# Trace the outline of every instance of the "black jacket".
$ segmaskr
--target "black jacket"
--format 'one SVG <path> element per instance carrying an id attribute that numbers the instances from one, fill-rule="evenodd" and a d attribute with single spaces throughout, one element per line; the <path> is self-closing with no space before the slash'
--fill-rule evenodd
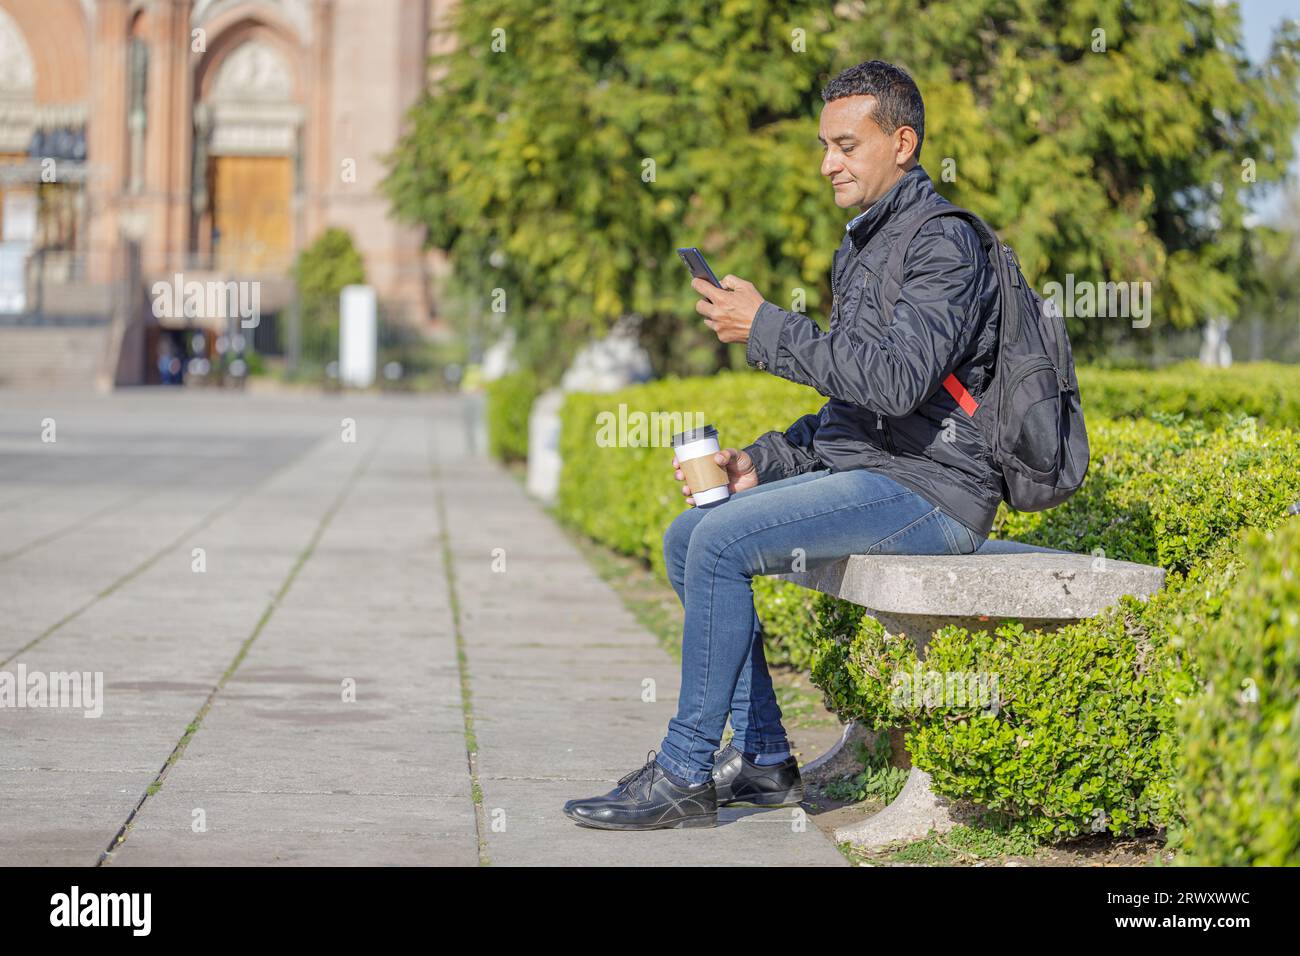
<path id="1" fill-rule="evenodd" d="M 906 172 L 890 191 L 851 223 L 832 263 L 832 306 L 828 333 L 804 314 L 788 312 L 766 301 L 757 311 L 745 355 L 750 366 L 813 388 L 829 399 L 818 413 L 803 416 L 784 432 L 770 431 L 745 448 L 755 461 L 761 483 L 823 468 L 838 471 L 868 468 L 894 478 L 982 536 L 988 536 L 1001 496 L 1001 479 L 979 430 L 941 383 L 952 372 L 978 403 L 995 368 L 999 296 L 996 274 L 972 225 L 953 216 L 928 222 L 911 245 L 904 261 L 903 287 L 891 317 L 882 315 L 880 278 L 891 249 L 911 215 L 934 204 L 948 204 L 919 165 Z"/>

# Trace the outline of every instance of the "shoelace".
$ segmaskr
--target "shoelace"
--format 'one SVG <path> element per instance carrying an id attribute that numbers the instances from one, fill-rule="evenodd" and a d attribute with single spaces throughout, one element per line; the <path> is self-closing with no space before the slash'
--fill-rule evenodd
<path id="1" fill-rule="evenodd" d="M 653 750 L 648 753 L 647 763 L 627 774 L 618 780 L 618 785 L 623 787 L 625 793 L 639 799 L 644 799 L 648 794 L 654 783 L 654 775 L 657 769 L 656 752 Z"/>

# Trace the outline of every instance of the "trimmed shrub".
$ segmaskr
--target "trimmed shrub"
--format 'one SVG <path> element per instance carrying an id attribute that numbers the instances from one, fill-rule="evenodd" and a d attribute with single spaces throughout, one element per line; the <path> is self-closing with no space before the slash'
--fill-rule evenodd
<path id="1" fill-rule="evenodd" d="M 1243 525 L 1253 525 L 1299 498 L 1300 453 L 1293 433 L 1236 418 L 1215 429 L 1198 420 L 1109 420 L 1092 414 L 1088 420 L 1093 459 L 1085 486 L 1068 503 L 1045 512 L 1018 513 L 1002 505 L 992 535 L 1087 553 L 1100 549 L 1107 556 L 1185 569 L 1201 550 Z M 564 470 L 559 506 L 560 515 L 590 536 L 626 554 L 640 556 L 662 569 L 661 540 L 665 527 L 685 505 L 667 467 L 673 455 L 669 447 L 652 447 L 648 428 L 639 436 L 642 444 L 603 446 L 596 441 L 602 421 L 639 414 L 676 413 L 680 422 L 698 412 L 718 428 L 723 446 L 743 446 L 768 429 L 788 427 L 798 417 L 818 409 L 825 399 L 809 389 L 765 375 L 744 372 L 690 379 L 667 379 L 607 395 L 570 394 L 566 399 L 561 450 Z"/>
<path id="2" fill-rule="evenodd" d="M 528 422 L 532 404 L 540 392 L 540 385 L 535 375 L 528 370 L 505 374 L 487 384 L 487 410 L 488 442 L 491 455 L 503 461 L 525 461 L 528 453 Z"/>
<path id="3" fill-rule="evenodd" d="M 1179 790 L 1184 744 L 1179 710 L 1218 669 L 1245 671 L 1230 638 L 1254 623 L 1262 649 L 1292 639 L 1264 629 L 1277 608 L 1297 607 L 1294 591 L 1274 590 L 1250 600 L 1235 597 L 1241 580 L 1240 533 L 1279 526 L 1288 505 L 1300 499 L 1300 445 L 1294 432 L 1223 412 L 1218 425 L 1154 410 L 1148 418 L 1088 418 L 1094 456 L 1086 485 L 1067 504 L 1047 512 L 1020 513 L 1001 507 L 994 536 L 1162 566 L 1170 573 L 1164 590 L 1145 602 L 1129 598 L 1095 618 L 1048 632 L 1007 622 L 992 632 L 949 627 L 934 636 L 921 662 L 909 637 L 889 634 L 859 607 L 767 578 L 755 579 L 756 606 L 764 623 L 768 659 L 809 667 L 832 710 L 876 728 L 903 725 L 914 764 L 930 773 L 936 793 L 974 800 L 1038 839 L 1178 826 L 1193 799 L 1203 814 L 1205 799 Z M 666 380 L 608 395 L 569 395 L 563 410 L 561 516 L 589 536 L 662 569 L 662 534 L 685 504 L 668 468 L 672 455 L 666 435 L 693 423 L 696 410 L 718 427 L 723 446 L 740 446 L 821 406 L 821 395 L 768 376 L 732 372 L 705 379 Z M 1226 732 L 1241 737 L 1235 763 L 1214 778 L 1212 744 L 1202 753 L 1188 745 L 1201 793 L 1220 793 L 1218 834 L 1196 848 L 1208 858 L 1232 855 L 1273 859 L 1294 845 L 1294 818 L 1277 809 L 1279 800 L 1294 803 L 1295 727 L 1295 655 L 1275 652 L 1270 720 L 1288 742 L 1264 746 L 1264 728 L 1229 725 L 1231 699 L 1207 695 L 1206 734 L 1216 743 Z M 936 707 L 897 695 L 904 675 L 932 672 L 997 676 L 996 707 L 983 702 Z M 1249 759 L 1266 759 L 1268 780 L 1249 780 Z M 1265 577 L 1290 582 L 1291 569 L 1278 564 Z M 650 412 L 678 412 L 678 419 L 654 424 Z M 1211 649 L 1203 656 L 1197 641 L 1208 631 Z"/>
<path id="4" fill-rule="evenodd" d="M 1085 415 L 1118 418 L 1142 418 L 1165 415 L 1179 415 L 1212 427 L 1227 424 L 1242 415 L 1255 417 L 1260 424 L 1300 429 L 1300 366 L 1266 362 L 1238 364 L 1225 369 L 1207 368 L 1194 361 L 1181 363 L 1159 370 L 1108 370 L 1082 366 L 1077 369 Z"/>
<path id="5" fill-rule="evenodd" d="M 819 593 L 772 577 L 761 576 L 753 579 L 755 607 L 763 627 L 765 656 L 769 664 L 784 664 L 806 669 L 812 667 L 813 627 Z"/>
<path id="6" fill-rule="evenodd" d="M 1202 691 L 1190 696 L 1177 715 L 1185 753 L 1179 784 L 1187 822 L 1182 836 L 1183 862 L 1194 865 L 1300 865 L 1300 556 L 1300 518 L 1292 518 L 1272 532 L 1251 532 L 1244 543 L 1244 568 L 1224 602 L 1221 614 L 1194 649 L 1207 680 Z"/>
<path id="7" fill-rule="evenodd" d="M 1105 830 L 1117 834 L 1176 824 L 1184 813 L 1176 786 L 1180 753 L 1177 705 L 1192 693 L 1201 670 L 1187 638 L 1216 619 L 1239 565 L 1222 548 L 1221 560 L 1205 562 L 1187 575 L 1174 574 L 1164 589 L 1145 603 L 1130 597 L 1097 617 L 1051 631 L 1029 630 L 1011 621 L 990 632 L 948 626 L 934 635 L 921 662 L 909 637 L 888 634 L 860 609 L 823 596 L 814 648 L 813 680 L 825 691 L 828 705 L 844 718 L 853 717 L 874 728 L 905 726 L 907 745 L 914 765 L 930 773 L 935 792 L 971 800 L 998 814 L 1009 827 L 1048 840 Z M 904 679 L 918 675 L 970 686 L 973 676 L 993 692 L 989 698 L 927 700 L 898 692 Z"/>
<path id="8" fill-rule="evenodd" d="M 1007 623 L 991 632 L 948 628 L 932 637 L 922 670 L 944 674 L 997 675 L 998 707 L 902 707 L 893 693 L 895 682 L 921 665 L 908 638 L 888 634 L 859 608 L 825 597 L 819 599 L 812 675 L 841 719 L 856 718 L 873 727 L 906 725 L 913 763 L 931 774 L 935 792 L 974 800 L 1037 838 L 1052 839 L 1105 830 L 1118 834 L 1178 824 L 1185 809 L 1177 788 L 1181 735 L 1176 720 L 1177 705 L 1195 692 L 1203 666 L 1190 644 L 1215 621 L 1238 574 L 1237 539 L 1244 529 L 1275 527 L 1300 494 L 1300 446 L 1293 432 L 1255 427 L 1211 430 L 1196 422 L 1167 427 L 1153 422 L 1096 420 L 1090 424 L 1095 456 L 1089 479 L 1078 495 L 1063 507 L 1034 514 L 999 513 L 1001 535 L 1053 547 L 1163 565 L 1170 573 L 1164 590 L 1145 603 L 1129 597 L 1102 615 L 1050 632 Z"/>
<path id="9" fill-rule="evenodd" d="M 1239 528 L 1271 525 L 1300 495 L 1300 443 L 1295 432 L 1240 423 L 1230 428 L 1209 429 L 1197 421 L 1167 426 L 1148 421 L 1092 419 L 1088 422 L 1093 457 L 1084 486 L 1066 503 L 1049 511 L 1019 514 L 1002 505 L 994 526 L 994 536 L 1045 546 L 1185 570 L 1223 539 L 1232 538 Z"/>
<path id="10" fill-rule="evenodd" d="M 688 507 L 671 472 L 670 434 L 695 425 L 697 413 L 717 427 L 723 447 L 743 447 L 764 431 L 787 427 L 800 416 L 816 410 L 826 401 L 813 390 L 766 375 L 724 372 L 707 378 L 668 378 L 610 394 L 569 394 L 565 400 L 561 441 L 562 473 L 557 509 L 562 519 L 610 548 L 646 560 L 663 576 L 662 536 L 675 516 Z M 754 579 L 755 605 L 764 629 L 765 651 L 769 662 L 808 666 L 814 592 L 771 578 Z"/>
<path id="11" fill-rule="evenodd" d="M 557 509 L 563 518 L 593 538 L 625 554 L 643 557 L 662 572 L 662 536 L 671 520 L 687 506 L 671 471 L 673 452 L 667 441 L 673 432 L 695 425 L 697 415 L 717 427 L 722 447 L 742 447 L 766 430 L 788 427 L 799 416 L 818 409 L 825 400 L 810 389 L 765 375 L 726 372 L 706 378 L 669 378 L 608 394 L 568 394 L 562 414 L 561 458 L 564 463 Z"/>

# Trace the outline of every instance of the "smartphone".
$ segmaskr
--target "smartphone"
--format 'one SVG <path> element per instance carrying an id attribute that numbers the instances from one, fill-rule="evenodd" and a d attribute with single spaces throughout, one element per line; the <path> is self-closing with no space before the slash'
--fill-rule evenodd
<path id="1" fill-rule="evenodd" d="M 709 266 L 702 253 L 696 247 L 678 248 L 677 253 L 693 276 L 707 280 L 718 288 L 722 288 L 721 284 Z"/>

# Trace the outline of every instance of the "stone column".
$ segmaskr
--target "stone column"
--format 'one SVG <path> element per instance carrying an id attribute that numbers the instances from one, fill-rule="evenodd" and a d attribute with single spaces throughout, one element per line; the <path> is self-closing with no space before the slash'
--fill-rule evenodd
<path id="1" fill-rule="evenodd" d="M 128 51 L 127 37 L 129 0 L 100 0 L 96 12 L 92 52 L 94 81 L 90 87 L 87 127 L 87 150 L 89 173 L 86 188 L 89 223 L 88 275 L 94 281 L 108 281 L 116 277 L 113 251 L 117 244 L 121 194 L 127 175 L 126 110 Z"/>
<path id="2" fill-rule="evenodd" d="M 334 0 L 314 0 L 312 11 L 312 45 L 308 52 L 306 120 L 299 146 L 305 153 L 302 165 L 304 210 L 301 218 L 302 232 L 294 238 L 298 249 L 311 243 L 326 226 L 326 197 L 337 171 L 331 136 L 331 93 L 330 70 L 334 44 Z"/>
<path id="3" fill-rule="evenodd" d="M 158 0 L 149 7 L 144 36 L 149 52 L 149 71 L 147 93 L 148 122 L 145 140 L 145 176 L 138 205 L 141 220 L 148 225 L 141 239 L 144 273 L 183 270 L 189 243 L 189 191 L 191 144 L 191 104 L 189 3 L 185 0 Z"/>

